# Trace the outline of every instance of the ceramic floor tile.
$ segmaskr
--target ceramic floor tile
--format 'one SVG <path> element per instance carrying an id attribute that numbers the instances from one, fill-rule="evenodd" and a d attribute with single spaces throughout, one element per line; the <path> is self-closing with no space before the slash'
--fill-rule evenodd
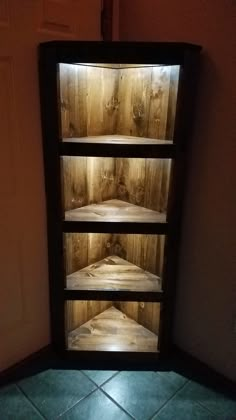
<path id="1" fill-rule="evenodd" d="M 60 419 L 63 420 L 124 420 L 129 420 L 132 418 L 125 413 L 114 403 L 99 390 L 97 390 L 79 403 L 63 415 Z"/>
<path id="2" fill-rule="evenodd" d="M 33 420 L 39 420 L 43 418 L 34 408 L 29 401 L 15 385 L 12 385 L 0 390 L 0 419 L 3 420 L 16 420 L 14 419 L 24 420 L 28 419 Z"/>
<path id="3" fill-rule="evenodd" d="M 182 390 L 183 394 L 183 398 L 192 400 L 200 403 L 210 411 L 216 415 L 221 417 L 221 419 L 229 419 L 231 420 L 236 419 L 236 394 L 234 399 L 232 396 L 227 396 L 223 393 L 214 390 L 207 386 L 204 386 L 196 382 L 190 381 Z"/>
<path id="4" fill-rule="evenodd" d="M 180 387 L 154 372 L 121 372 L 105 384 L 102 388 L 109 395 L 129 413 L 137 419 L 144 420 L 149 419 Z"/>
<path id="5" fill-rule="evenodd" d="M 151 420 L 176 420 L 181 419 L 192 420 L 217 420 L 217 416 L 212 414 L 193 400 L 184 397 L 184 393 L 182 389 L 168 402 Z"/>
<path id="6" fill-rule="evenodd" d="M 173 371 L 158 371 L 157 374 L 160 375 L 167 380 L 173 383 L 178 387 L 180 387 L 184 385 L 188 380 L 189 379 Z"/>
<path id="7" fill-rule="evenodd" d="M 40 412 L 48 418 L 53 419 L 63 413 L 89 394 L 97 387 L 82 373 L 74 370 L 53 370 L 51 369 L 23 380 L 17 383 L 31 401 L 33 402 L 35 406 L 39 408 Z"/>
<path id="8" fill-rule="evenodd" d="M 84 373 L 93 381 L 99 386 L 100 386 L 115 374 L 117 371 L 98 370 L 83 370 Z"/>

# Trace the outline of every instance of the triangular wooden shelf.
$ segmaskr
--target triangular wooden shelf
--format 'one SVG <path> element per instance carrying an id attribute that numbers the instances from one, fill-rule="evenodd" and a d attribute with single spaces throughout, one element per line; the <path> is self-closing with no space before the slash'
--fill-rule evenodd
<path id="1" fill-rule="evenodd" d="M 121 222 L 144 223 L 166 223 L 166 214 L 155 211 L 142 207 L 125 202 L 120 200 L 112 199 L 97 204 L 93 204 L 65 212 L 65 221 L 80 221 Z"/>
<path id="2" fill-rule="evenodd" d="M 68 334 L 68 350 L 93 351 L 116 351 L 139 352 L 157 352 L 158 336 L 127 316 L 113 306 L 101 313 Z"/>
<path id="3" fill-rule="evenodd" d="M 67 276 L 67 289 L 85 290 L 124 291 L 153 292 L 161 292 L 161 279 L 157 276 L 117 256 L 109 256 L 100 261 L 86 267 Z"/>

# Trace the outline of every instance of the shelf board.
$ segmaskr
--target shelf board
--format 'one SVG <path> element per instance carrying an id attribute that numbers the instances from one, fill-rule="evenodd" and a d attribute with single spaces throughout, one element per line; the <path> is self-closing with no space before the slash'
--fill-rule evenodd
<path id="1" fill-rule="evenodd" d="M 112 222 L 119 223 L 123 222 L 128 223 L 166 223 L 166 214 L 155 211 L 119 200 L 114 199 L 112 200 L 108 200 L 97 204 L 93 204 L 65 212 L 65 221 L 93 222 Z"/>
<path id="2" fill-rule="evenodd" d="M 78 328 L 68 333 L 68 350 L 91 351 L 112 351 L 141 352 L 157 352 L 158 336 L 153 333 L 112 306 L 108 309 L 93 318 Z"/>
<path id="3" fill-rule="evenodd" d="M 122 292 L 126 291 L 139 292 L 161 292 L 161 279 L 157 276 L 133 264 L 128 261 L 117 256 L 109 256 L 102 260 L 88 266 L 67 276 L 67 289 L 74 290 L 118 291 Z"/>
<path id="4" fill-rule="evenodd" d="M 145 144 L 152 145 L 150 144 L 159 145 L 172 145 L 173 143 L 172 141 L 155 139 L 150 138 L 130 136 L 120 135 L 102 135 L 100 136 L 76 137 L 67 138 L 63 138 L 63 142 L 67 143 L 71 142 L 72 143 L 81 143 L 104 144 L 121 144 L 128 145 L 132 144 L 134 145 Z"/>
<path id="5" fill-rule="evenodd" d="M 87 156 L 120 157 L 138 157 L 142 156 L 144 158 L 173 158 L 175 155 L 175 146 L 172 141 L 140 137 L 117 135 L 104 135 L 102 136 L 96 136 L 63 138 L 59 145 L 61 155 L 74 156 Z"/>

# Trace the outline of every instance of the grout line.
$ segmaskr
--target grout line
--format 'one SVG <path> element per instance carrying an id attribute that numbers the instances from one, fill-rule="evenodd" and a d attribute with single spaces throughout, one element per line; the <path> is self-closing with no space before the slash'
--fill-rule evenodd
<path id="1" fill-rule="evenodd" d="M 122 371 L 118 371 L 114 374 L 108 379 L 103 383 L 97 387 L 99 387 L 99 389 L 106 384 L 112 379 L 120 373 Z"/>
<path id="2" fill-rule="evenodd" d="M 77 405 L 79 404 L 87 398 L 89 397 L 99 389 L 95 389 L 92 391 L 87 395 L 83 397 L 75 403 L 70 407 L 63 412 L 59 414 L 56 418 L 58 419 L 71 410 Z"/>
<path id="3" fill-rule="evenodd" d="M 186 382 L 179 388 L 178 389 L 169 399 L 168 398 L 164 404 L 163 402 L 163 405 L 158 408 L 158 410 L 147 420 L 152 420 L 156 414 L 158 414 L 178 393 L 179 392 L 190 382 L 189 380 Z"/>
<path id="4" fill-rule="evenodd" d="M 204 404 L 197 400 L 197 401 L 194 402 L 203 408 L 211 414 L 212 415 L 217 416 L 219 415 L 213 412 L 204 405 Z"/>
<path id="5" fill-rule="evenodd" d="M 40 410 L 28 396 L 20 386 L 20 385 L 17 384 L 19 383 L 15 383 L 15 385 L 21 394 L 25 395 L 24 396 L 27 400 L 37 413 L 38 414 L 44 419 L 46 420 L 47 419 Z"/>
<path id="6" fill-rule="evenodd" d="M 115 373 L 113 375 L 100 385 L 99 385 L 84 372 L 81 370 L 80 372 L 84 374 L 86 377 L 87 378 L 93 383 L 100 389 L 100 387 L 101 387 L 111 380 L 112 379 L 118 374 L 121 372 L 119 371 L 118 371 Z"/>
<path id="7" fill-rule="evenodd" d="M 107 397 L 117 406 L 127 415 L 133 419 L 136 420 L 134 416 L 123 408 L 119 403 L 115 400 L 101 388 L 100 387 L 101 392 Z"/>
<path id="8" fill-rule="evenodd" d="M 95 386 L 96 384 L 97 389 L 98 387 L 98 385 L 93 381 L 95 380 L 93 380 L 87 375 L 86 374 L 83 370 L 78 371 L 80 372 L 87 378 L 85 379 L 89 379 Z"/>

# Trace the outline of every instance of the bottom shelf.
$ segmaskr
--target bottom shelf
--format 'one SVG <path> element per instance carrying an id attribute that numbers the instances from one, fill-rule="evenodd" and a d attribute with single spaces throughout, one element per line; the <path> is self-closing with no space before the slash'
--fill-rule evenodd
<path id="1" fill-rule="evenodd" d="M 158 336 L 127 316 L 122 312 L 113 306 L 112 306 L 79 327 L 68 333 L 68 350 L 91 351 L 115 351 L 138 352 L 157 352 Z"/>

